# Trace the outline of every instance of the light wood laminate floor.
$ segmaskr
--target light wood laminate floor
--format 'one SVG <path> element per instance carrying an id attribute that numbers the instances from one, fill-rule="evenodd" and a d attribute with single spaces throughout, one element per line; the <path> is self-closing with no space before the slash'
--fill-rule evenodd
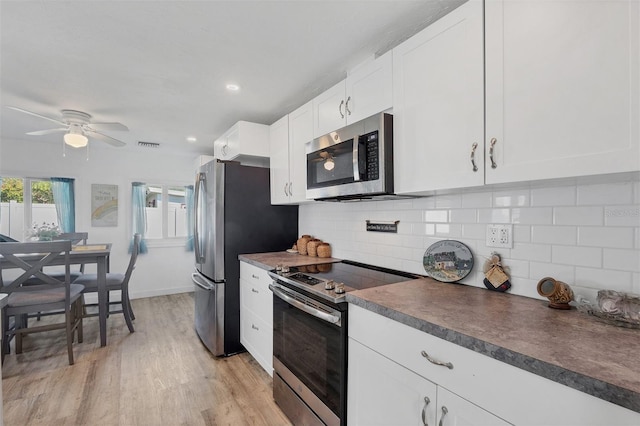
<path id="1" fill-rule="evenodd" d="M 193 304 L 192 293 L 133 300 L 135 334 L 130 334 L 121 314 L 108 318 L 108 345 L 102 349 L 99 345 L 98 318 L 89 318 L 84 320 L 84 343 L 74 345 L 75 365 L 68 366 L 64 332 L 39 333 L 25 337 L 23 354 L 12 353 L 6 356 L 3 368 L 4 425 L 291 425 L 272 399 L 272 380 L 248 353 L 216 359 L 202 345 L 193 328 Z"/>

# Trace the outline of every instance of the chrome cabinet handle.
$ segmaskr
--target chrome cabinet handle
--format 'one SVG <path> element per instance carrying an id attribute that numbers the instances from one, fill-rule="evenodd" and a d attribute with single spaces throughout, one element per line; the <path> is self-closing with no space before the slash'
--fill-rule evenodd
<path id="1" fill-rule="evenodd" d="M 425 396 L 424 399 L 424 401 L 425 403 L 421 413 L 423 426 L 428 426 L 428 424 L 426 416 L 426 411 L 428 406 L 430 402 L 430 400 L 429 398 Z"/>
<path id="2" fill-rule="evenodd" d="M 285 196 L 288 196 L 287 189 L 288 184 L 286 183 L 285 182 L 284 189 Z"/>
<path id="3" fill-rule="evenodd" d="M 252 288 L 251 291 L 255 293 L 259 293 L 259 291 L 254 288 Z"/>
<path id="4" fill-rule="evenodd" d="M 497 164 L 494 160 L 493 153 L 494 155 L 494 145 L 497 143 L 497 139 L 496 138 L 492 138 L 490 141 L 490 147 L 489 154 L 491 163 L 491 167 L 492 169 L 496 169 L 497 168 Z"/>
<path id="5" fill-rule="evenodd" d="M 452 363 L 439 361 L 432 358 L 423 350 L 422 352 L 421 350 L 421 355 L 427 359 L 427 360 L 433 364 L 448 367 L 446 368 L 452 369 L 454 368 Z"/>
<path id="6" fill-rule="evenodd" d="M 443 426 L 443 422 L 445 417 L 448 412 L 448 408 L 447 410 L 446 406 L 442 406 L 441 411 L 442 409 L 442 414 L 440 420 L 438 424 L 439 426 Z"/>
<path id="7" fill-rule="evenodd" d="M 477 143 L 473 143 L 471 152 L 470 157 L 471 162 L 472 164 L 472 168 L 473 172 L 477 172 L 478 170 L 478 168 L 475 161 L 475 153 L 478 145 Z"/>
<path id="8" fill-rule="evenodd" d="M 343 101 L 342 99 L 339 105 L 339 111 L 341 118 L 345 118 L 345 117 L 342 111 L 342 107 L 345 103 L 344 99 Z"/>
<path id="9" fill-rule="evenodd" d="M 289 195 L 292 196 L 293 196 L 292 189 L 292 182 L 289 182 Z"/>
<path id="10" fill-rule="evenodd" d="M 349 108 L 349 102 L 351 101 L 351 97 L 349 96 L 345 104 L 345 110 L 348 115 L 351 115 L 352 113 L 350 109 Z"/>
<path id="11" fill-rule="evenodd" d="M 223 156 L 226 156 L 227 154 L 228 144 L 224 144 L 222 148 L 222 152 Z"/>

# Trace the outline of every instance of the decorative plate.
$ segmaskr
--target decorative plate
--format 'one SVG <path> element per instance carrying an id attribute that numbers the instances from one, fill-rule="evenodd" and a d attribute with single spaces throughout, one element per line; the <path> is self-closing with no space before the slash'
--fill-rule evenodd
<path id="1" fill-rule="evenodd" d="M 423 259 L 423 265 L 426 272 L 430 277 L 442 282 L 456 282 L 466 277 L 472 270 L 474 263 L 473 255 L 467 246 L 460 242 L 452 240 L 442 240 L 431 245 L 425 252 Z"/>
<path id="2" fill-rule="evenodd" d="M 287 249 L 286 252 L 291 253 L 297 254 L 298 252 L 298 250 L 291 249 Z"/>

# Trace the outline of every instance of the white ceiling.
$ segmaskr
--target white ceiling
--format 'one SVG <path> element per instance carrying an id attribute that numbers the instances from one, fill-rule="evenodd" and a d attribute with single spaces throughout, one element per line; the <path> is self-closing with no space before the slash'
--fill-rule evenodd
<path id="1" fill-rule="evenodd" d="M 213 154 L 213 141 L 238 120 L 270 124 L 344 78 L 350 68 L 390 49 L 466 0 L 270 1 L 16 1 L 0 0 L 0 143 L 61 142 L 62 135 L 26 136 L 26 132 L 57 127 L 54 123 L 6 108 L 14 106 L 54 118 L 60 118 L 60 109 L 72 109 L 87 112 L 98 122 L 121 122 L 130 128 L 129 132 L 103 132 L 128 143 L 125 149 L 137 149 L 137 141 L 158 142 L 164 150 Z M 231 93 L 224 88 L 228 82 L 242 86 L 239 92 Z M 197 136 L 197 143 L 186 143 L 186 136 Z"/>

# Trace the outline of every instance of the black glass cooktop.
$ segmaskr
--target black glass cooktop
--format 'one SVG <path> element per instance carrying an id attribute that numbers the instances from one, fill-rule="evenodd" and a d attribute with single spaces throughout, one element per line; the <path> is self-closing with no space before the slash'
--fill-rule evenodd
<path id="1" fill-rule="evenodd" d="M 393 283 L 405 281 L 419 277 L 419 275 L 392 270 L 350 261 L 343 261 L 341 262 L 320 264 L 295 267 L 291 267 L 289 273 L 288 278 L 310 286 L 314 286 L 329 280 L 333 280 L 337 283 L 343 283 L 351 289 L 356 290 L 379 286 Z"/>

